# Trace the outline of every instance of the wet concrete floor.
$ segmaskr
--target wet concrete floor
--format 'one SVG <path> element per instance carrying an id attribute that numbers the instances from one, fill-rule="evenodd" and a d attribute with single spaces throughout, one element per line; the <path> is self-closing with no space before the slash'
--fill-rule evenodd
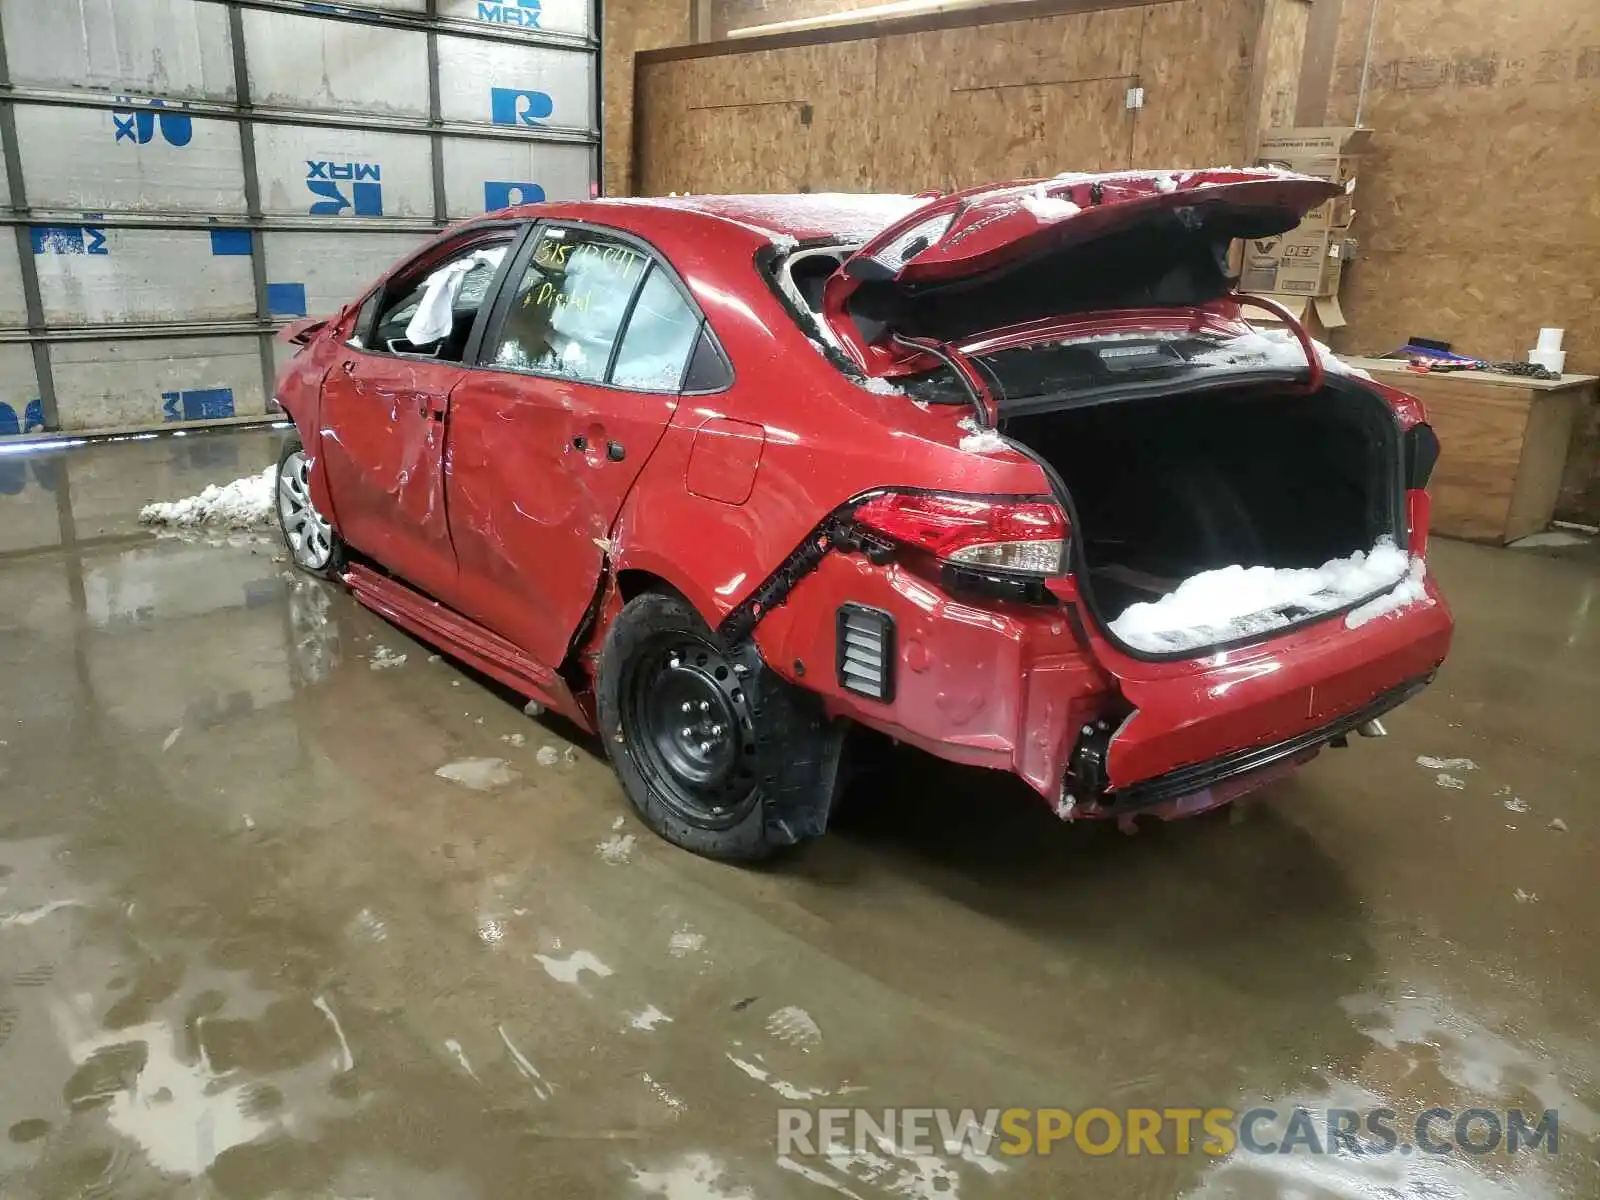
<path id="1" fill-rule="evenodd" d="M 833 834 L 759 871 L 713 865 L 659 842 L 635 821 L 595 746 L 519 707 L 326 586 L 288 573 L 272 541 L 162 541 L 137 530 L 137 507 L 257 470 L 275 455 L 275 433 L 151 440 L 0 460 L 0 1132 L 0 1196 L 11 1197 L 913 1197 L 1592 1197 L 1600 1193 L 1597 850 L 1600 687 L 1600 556 L 1436 543 L 1433 561 L 1460 619 L 1457 650 L 1435 687 L 1390 719 L 1391 737 L 1330 753 L 1244 809 L 1137 834 L 1062 826 L 1021 787 L 905 753 L 885 786 L 857 790 Z M 1410 1154 L 1084 1154 L 1069 1137 L 1048 1156 L 922 1154 L 890 1142 L 828 1155 L 778 1152 L 779 1108 L 1276 1108 L 1278 1137 L 1293 1106 L 1396 1110 L 1402 1142 L 1423 1109 L 1558 1110 L 1557 1152 Z M 434 774 L 469 758 L 503 758 L 514 778 L 481 792 Z"/>

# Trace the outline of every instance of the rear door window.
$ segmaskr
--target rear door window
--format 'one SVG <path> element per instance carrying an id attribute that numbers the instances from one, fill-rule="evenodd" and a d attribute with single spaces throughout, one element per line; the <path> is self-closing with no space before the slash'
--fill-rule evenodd
<path id="1" fill-rule="evenodd" d="M 678 392 L 682 385 L 686 366 L 701 330 L 701 320 L 664 269 L 657 265 L 652 267 L 636 300 L 617 354 L 610 381 L 614 386 L 659 392 Z"/>
<path id="2" fill-rule="evenodd" d="M 521 277 L 508 299 L 500 326 L 487 349 L 484 362 L 495 367 L 546 374 L 592 383 L 606 382 L 620 332 L 635 296 L 651 265 L 647 254 L 619 240 L 591 230 L 556 227 L 541 232 Z"/>

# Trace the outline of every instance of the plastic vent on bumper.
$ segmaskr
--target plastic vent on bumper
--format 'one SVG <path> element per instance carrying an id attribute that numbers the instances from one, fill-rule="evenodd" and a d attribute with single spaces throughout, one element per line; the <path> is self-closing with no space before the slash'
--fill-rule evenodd
<path id="1" fill-rule="evenodd" d="M 894 692 L 893 664 L 895 659 L 893 618 L 887 612 L 857 604 L 844 604 L 837 610 L 837 673 L 839 686 L 848 691 L 887 703 L 892 701 Z"/>

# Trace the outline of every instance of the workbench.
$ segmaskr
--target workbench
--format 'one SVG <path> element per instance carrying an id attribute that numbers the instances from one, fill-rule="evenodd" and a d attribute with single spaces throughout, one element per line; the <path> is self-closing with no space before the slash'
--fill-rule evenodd
<path id="1" fill-rule="evenodd" d="M 1600 397 L 1600 376 L 1570 375 L 1547 381 L 1483 371 L 1416 373 L 1402 360 L 1346 358 L 1347 364 L 1370 372 L 1378 381 L 1415 395 L 1424 403 L 1441 445 L 1441 456 L 1430 485 L 1433 532 L 1447 536 L 1507 543 L 1546 529 L 1551 522 L 1574 429 L 1583 412 Z"/>

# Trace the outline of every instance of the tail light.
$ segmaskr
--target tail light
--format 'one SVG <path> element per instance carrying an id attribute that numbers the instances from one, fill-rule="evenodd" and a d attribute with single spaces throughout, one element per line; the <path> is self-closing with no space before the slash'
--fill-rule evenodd
<path id="1" fill-rule="evenodd" d="M 948 565 L 978 572 L 998 572 L 1039 577 L 1053 576 L 1063 571 L 1068 530 L 1064 513 L 1052 500 L 1035 497 L 988 497 L 952 494 L 889 492 L 867 501 L 854 511 L 854 521 L 890 541 L 924 550 Z"/>

